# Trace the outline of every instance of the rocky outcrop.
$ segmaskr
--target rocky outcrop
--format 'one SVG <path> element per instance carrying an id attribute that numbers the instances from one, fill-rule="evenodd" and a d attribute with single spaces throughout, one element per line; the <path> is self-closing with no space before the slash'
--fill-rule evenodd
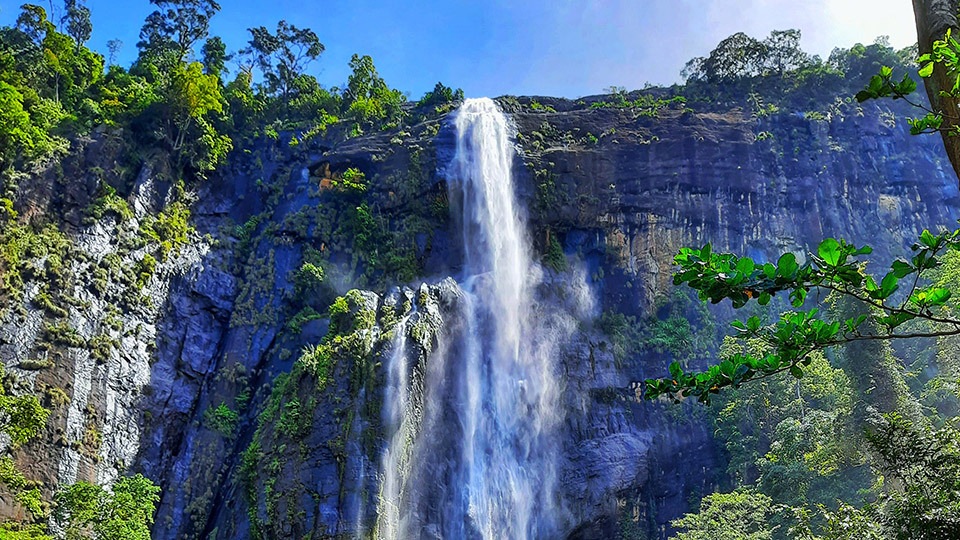
<path id="1" fill-rule="evenodd" d="M 145 435 L 143 396 L 151 391 L 158 344 L 165 342 L 161 319 L 169 303 L 179 301 L 178 284 L 191 281 L 200 275 L 209 244 L 195 234 L 166 259 L 158 262 L 140 234 L 152 226 L 169 193 L 170 185 L 156 184 L 149 168 L 145 167 L 134 183 L 129 205 L 123 203 L 123 217 L 112 213 L 91 221 L 86 210 L 95 205 L 99 181 L 96 170 L 83 170 L 94 162 L 87 151 L 105 151 L 103 141 L 78 141 L 77 156 L 62 164 L 68 168 L 22 182 L 23 190 L 17 207 L 25 218 L 44 212 L 64 219 L 61 229 L 49 226 L 38 233 L 28 226 L 14 232 L 25 245 L 26 283 L 18 302 L 5 306 L 0 322 L 0 359 L 22 390 L 39 394 L 52 414 L 43 440 L 29 443 L 19 460 L 47 490 L 81 480 L 108 485 L 133 467 Z M 154 261 L 148 272 L 143 264 L 146 260 Z"/>

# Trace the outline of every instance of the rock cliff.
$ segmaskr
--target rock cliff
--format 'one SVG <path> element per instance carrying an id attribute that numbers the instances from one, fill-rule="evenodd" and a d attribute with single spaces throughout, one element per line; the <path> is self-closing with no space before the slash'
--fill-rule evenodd
<path id="1" fill-rule="evenodd" d="M 457 298 L 456 275 L 462 263 L 456 203 L 447 198 L 445 167 L 454 152 L 450 125 L 443 116 L 410 123 L 399 129 L 343 140 L 334 135 L 261 141 L 190 193 L 147 156 L 138 171 L 115 170 L 119 159 L 108 132 L 74 143 L 68 156 L 19 179 L 15 207 L 23 228 L 19 294 L 9 294 L 0 312 L 0 357 L 23 391 L 41 394 L 54 413 L 43 437 L 16 451 L 17 460 L 49 487 L 82 478 L 105 483 L 128 471 L 142 472 L 164 488 L 153 538 L 320 538 L 369 534 L 376 524 L 386 358 L 396 331 L 408 332 L 413 380 Z M 875 246 L 880 257 L 897 253 L 923 228 L 952 227 L 960 215 L 960 191 L 936 138 L 912 137 L 897 119 L 904 111 L 839 101 L 816 110 L 760 115 L 741 109 L 702 113 L 679 106 L 650 109 L 607 107 L 600 97 L 576 101 L 546 98 L 500 98 L 517 127 L 516 171 L 533 241 L 546 273 L 538 295 L 560 308 L 566 304 L 556 292 L 579 275 L 596 308 L 584 314 L 560 360 L 563 371 L 561 477 L 566 533 L 570 538 L 665 538 L 667 522 L 687 510 L 690 497 L 720 484 L 724 457 L 695 407 L 672 407 L 640 401 L 637 381 L 663 373 L 671 354 L 623 345 L 600 320 L 616 311 L 653 321 L 671 306 L 671 258 L 680 246 L 707 242 L 763 260 L 788 249 L 801 253 L 827 235 Z M 134 180 L 120 196 L 103 188 L 124 176 Z M 706 314 L 693 327 L 716 340 Z M 22 511 L 6 496 L 0 511 L 12 515 Z M 177 223 L 178 209 L 190 207 L 189 227 Z M 312 361 L 310 371 L 291 366 L 304 356 Z M 323 278 L 310 280 L 311 268 L 322 268 Z"/>

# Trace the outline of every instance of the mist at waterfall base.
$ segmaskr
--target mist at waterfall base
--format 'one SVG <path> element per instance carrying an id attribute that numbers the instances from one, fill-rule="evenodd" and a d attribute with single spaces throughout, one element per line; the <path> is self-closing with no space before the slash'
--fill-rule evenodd
<path id="1" fill-rule="evenodd" d="M 435 347 L 420 367 L 409 360 L 407 336 L 411 329 L 408 317 L 398 323 L 389 360 L 384 411 L 388 439 L 381 463 L 376 532 L 380 539 L 433 538 L 527 539 L 556 537 L 569 522 L 557 489 L 560 451 L 556 435 L 563 419 L 556 359 L 582 317 L 595 308 L 581 271 L 566 275 L 567 307 L 546 298 L 543 269 L 533 261 L 522 212 L 515 197 L 512 173 L 514 147 L 511 124 L 491 99 L 467 99 L 455 115 L 456 153 L 447 170 L 450 200 L 461 226 L 464 251 L 463 275 L 456 286 L 457 304 L 445 313 Z"/>

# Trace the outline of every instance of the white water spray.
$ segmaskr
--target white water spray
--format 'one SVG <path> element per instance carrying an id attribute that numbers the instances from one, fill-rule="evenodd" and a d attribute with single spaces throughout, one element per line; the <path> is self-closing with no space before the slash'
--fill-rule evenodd
<path id="1" fill-rule="evenodd" d="M 465 254 L 463 289 L 456 322 L 445 325 L 438 348 L 429 358 L 424 381 L 423 420 L 419 433 L 410 433 L 399 416 L 388 419 L 396 430 L 385 453 L 377 536 L 387 539 L 430 537 L 446 538 L 520 539 L 549 537 L 556 532 L 556 448 L 552 436 L 561 419 L 554 370 L 556 344 L 544 322 L 548 318 L 537 310 L 531 296 L 535 274 L 522 220 L 516 206 L 511 170 L 514 158 L 510 124 L 491 99 L 466 100 L 454 118 L 457 135 L 456 155 L 449 168 L 451 200 L 458 196 L 462 202 L 462 237 Z M 406 407 L 407 362 L 394 353 L 388 383 L 388 407 Z M 408 463 L 396 462 L 412 445 Z M 404 337 L 394 348 L 402 352 Z"/>

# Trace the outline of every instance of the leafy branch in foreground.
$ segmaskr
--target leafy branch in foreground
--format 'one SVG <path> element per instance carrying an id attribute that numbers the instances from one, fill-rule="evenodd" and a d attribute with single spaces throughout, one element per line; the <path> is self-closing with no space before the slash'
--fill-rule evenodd
<path id="1" fill-rule="evenodd" d="M 784 313 L 775 324 L 763 325 L 758 317 L 731 323 L 742 338 L 756 339 L 769 346 L 764 356 L 737 353 L 700 373 L 688 373 L 675 361 L 669 367 L 670 378 L 645 380 L 645 394 L 648 399 L 666 397 L 676 402 L 693 396 L 702 402 L 709 402 L 710 395 L 726 387 L 788 371 L 796 378 L 802 377 L 812 352 L 836 345 L 858 341 L 960 335 L 960 321 L 945 307 L 952 293 L 947 288 L 921 284 L 921 275 L 940 266 L 942 257 L 947 251 L 960 251 L 960 230 L 935 234 L 925 229 L 912 249 L 914 254 L 911 259 L 899 258 L 890 265 L 890 271 L 878 279 L 866 273 L 865 264 L 859 257 L 873 253 L 869 246 L 858 248 L 842 240 L 826 238 L 802 265 L 793 253 L 784 253 L 776 263 L 759 264 L 747 257 L 712 252 L 710 243 L 701 249 L 683 248 L 673 261 L 680 267 L 674 276 L 674 285 L 687 284 L 698 292 L 699 298 L 716 303 L 729 298 L 734 308 L 741 308 L 752 300 L 764 306 L 778 293 L 788 293 L 792 304 L 798 311 Z M 812 289 L 859 300 L 867 306 L 866 313 L 850 318 L 823 320 L 818 309 L 800 310 Z M 904 330 L 904 323 L 917 320 L 926 322 L 923 329 Z"/>
<path id="2" fill-rule="evenodd" d="M 960 127 L 956 123 L 957 118 L 947 117 L 954 121 L 949 123 L 949 128 L 944 127 L 945 114 L 940 110 L 936 110 L 916 101 L 912 101 L 908 96 L 915 91 L 918 85 L 908 74 L 897 83 L 893 77 L 893 71 L 890 67 L 882 66 L 878 75 L 872 76 L 867 87 L 856 94 L 857 102 L 883 98 L 902 99 L 913 107 L 920 109 L 926 113 L 924 117 L 907 119 L 912 135 L 941 132 L 951 136 L 960 135 Z M 950 79 L 955 82 L 950 90 L 942 90 L 941 95 L 960 99 L 960 42 L 953 38 L 948 28 L 944 39 L 933 42 L 931 52 L 920 56 L 917 61 L 921 66 L 918 72 L 919 76 L 926 79 L 933 75 L 935 64 L 943 65 Z"/>

